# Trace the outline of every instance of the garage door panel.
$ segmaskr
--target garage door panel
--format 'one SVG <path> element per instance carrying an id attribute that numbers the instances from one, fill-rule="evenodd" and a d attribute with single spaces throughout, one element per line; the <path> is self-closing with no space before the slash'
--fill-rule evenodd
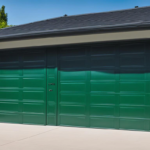
<path id="1" fill-rule="evenodd" d="M 0 58 L 0 68 L 3 69 L 19 69 L 20 66 L 19 61 L 19 55 L 14 53 L 1 53 Z"/>
<path id="2" fill-rule="evenodd" d="M 146 76 L 145 70 L 141 69 L 121 69 L 120 72 L 120 80 L 123 81 L 123 80 L 128 81 L 145 81 L 147 77 Z"/>
<path id="3" fill-rule="evenodd" d="M 4 112 L 6 113 L 0 113 L 0 122 L 13 123 L 22 123 L 22 115 L 19 113 L 14 113 L 10 112 L 12 113 Z"/>
<path id="4" fill-rule="evenodd" d="M 112 81 L 108 82 L 104 81 L 106 82 L 102 82 L 98 83 L 96 82 L 97 83 L 91 82 L 91 92 L 104 92 L 115 93 L 116 87 L 116 82 L 110 82 Z"/>
<path id="5" fill-rule="evenodd" d="M 121 129 L 136 130 L 149 130 L 149 120 L 139 119 L 120 119 L 120 127 Z"/>
<path id="6" fill-rule="evenodd" d="M 44 69 L 46 62 L 45 51 L 41 50 L 34 50 L 33 49 L 29 50 L 23 50 L 23 48 L 20 52 L 20 50 L 16 51 L 13 50 L 9 51 L 1 51 L 0 58 L 0 92 L 0 101 L 1 105 L 0 107 L 0 111 L 3 111 L 3 116 L 1 113 L 0 121 L 18 123 L 24 123 L 24 113 L 28 113 L 28 116 L 33 113 L 37 113 L 42 112 L 44 116 L 46 115 L 46 111 L 44 111 L 46 106 L 42 104 L 45 103 L 46 95 L 45 97 L 46 79 L 46 69 Z M 35 118 L 33 117 L 32 119 L 27 121 L 29 123 L 33 123 Z M 45 125 L 45 122 L 41 123 Z M 46 118 L 45 117 L 42 119 L 44 120 Z M 43 67 L 44 68 L 39 68 L 39 67 Z M 32 50 L 34 51 L 33 53 Z"/>
<path id="7" fill-rule="evenodd" d="M 19 63 L 19 55 L 15 53 L 11 52 L 7 53 L 1 53 L 0 59 L 0 63 Z"/>
<path id="8" fill-rule="evenodd" d="M 142 107 L 138 106 L 140 107 L 136 106 L 132 107 L 134 106 L 125 106 L 127 107 L 123 106 L 125 107 L 121 106 L 120 109 L 120 117 L 135 118 L 145 118 L 145 111 L 146 113 L 145 107 L 140 106 Z"/>
<path id="9" fill-rule="evenodd" d="M 20 84 L 21 78 L 0 78 L 0 89 L 7 88 L 19 88 Z"/>
<path id="10" fill-rule="evenodd" d="M 86 77 L 86 71 L 61 71 L 60 73 L 59 71 L 60 81 L 64 82 L 67 81 L 65 82 L 70 81 L 85 81 Z"/>
<path id="11" fill-rule="evenodd" d="M 30 62 L 28 61 L 33 62 L 44 61 L 45 55 L 43 52 L 44 51 L 31 50 L 33 51 L 24 51 L 23 60 L 23 62 Z"/>
<path id="12" fill-rule="evenodd" d="M 23 124 L 34 124 L 45 125 L 46 120 L 44 119 L 46 118 L 45 115 L 46 114 L 25 114 L 24 112 L 23 119 Z"/>
<path id="13" fill-rule="evenodd" d="M 90 127 L 99 128 L 115 128 L 115 122 L 116 124 L 115 119 L 116 118 L 102 117 L 91 117 L 90 120 Z"/>
<path id="14" fill-rule="evenodd" d="M 81 49 L 74 49 L 70 48 L 72 49 L 62 49 L 58 55 L 59 57 L 59 63 L 58 82 L 58 125 L 77 126 L 86 126 L 87 119 L 86 118 L 86 97 L 87 99 L 86 92 L 87 88 L 86 84 L 86 80 L 87 76 L 86 71 L 87 66 L 86 53 L 85 49 L 79 48 Z"/>
<path id="15" fill-rule="evenodd" d="M 44 68 L 46 64 L 45 65 L 45 61 L 41 61 L 37 62 L 24 62 L 23 68 L 32 68 L 30 69 L 37 68 Z"/>
<path id="16" fill-rule="evenodd" d="M 97 80 L 96 81 L 100 80 L 101 81 L 105 81 L 106 80 L 107 81 L 116 80 L 117 77 L 116 76 L 115 70 L 102 70 L 100 71 L 91 71 L 91 80 L 93 81 Z"/>
<path id="17" fill-rule="evenodd" d="M 143 82 L 139 82 L 131 81 L 133 82 L 129 81 L 131 82 L 127 81 L 125 82 L 120 82 L 120 92 L 136 93 L 145 93 L 146 89 L 146 84 L 143 80 Z"/>
<path id="18" fill-rule="evenodd" d="M 85 47 L 81 48 L 83 47 L 75 48 L 74 48 L 70 47 L 72 48 L 65 48 L 61 49 L 60 53 L 59 57 L 60 55 L 60 58 L 66 58 L 64 59 L 72 57 L 74 58 L 77 57 L 84 57 L 86 54 Z"/>
<path id="19" fill-rule="evenodd" d="M 59 101 L 61 104 L 78 104 L 79 105 L 87 103 L 86 102 L 86 95 L 84 94 L 80 94 L 73 93 L 69 94 L 60 94 L 60 98 Z"/>
<path id="20" fill-rule="evenodd" d="M 95 94 L 91 93 L 90 98 L 90 104 L 92 105 L 96 105 L 94 106 L 99 105 L 115 105 L 117 102 L 117 95 L 113 94 L 115 95 L 109 94 Z"/>
<path id="21" fill-rule="evenodd" d="M 45 102 L 45 92 L 43 91 L 37 91 L 27 90 L 23 90 L 23 95 L 22 93 L 23 97 L 23 102 L 38 102 L 36 103 L 41 102 Z"/>
<path id="22" fill-rule="evenodd" d="M 144 44 L 125 44 L 121 46 L 103 46 L 91 46 L 86 52 L 84 56 L 79 56 L 79 57 L 71 55 L 71 50 L 68 55 L 62 51 L 60 54 L 61 60 L 59 60 L 59 65 L 65 61 L 68 63 L 72 61 L 68 66 L 60 67 L 60 72 L 58 80 L 60 84 L 59 89 L 59 112 L 62 105 L 68 105 L 71 109 L 70 105 L 85 104 L 86 108 L 84 113 L 86 118 L 85 125 L 88 127 L 115 128 L 133 129 L 140 130 L 147 130 L 149 126 L 146 120 L 150 118 L 149 116 L 150 112 L 149 105 L 150 104 L 149 100 L 150 86 L 149 82 L 150 78 L 149 73 L 150 72 L 149 67 L 150 66 L 149 59 L 150 54 L 146 48 Z M 72 90 L 74 82 L 76 84 L 84 83 L 86 88 L 82 87 L 80 90 L 81 84 L 78 89 Z M 80 100 L 84 98 L 77 98 L 73 93 L 83 92 L 85 96 L 84 100 Z M 84 60 L 86 64 L 83 66 L 75 62 L 79 60 Z M 69 119 L 65 124 L 71 124 Z M 85 72 L 85 75 L 81 74 L 81 70 Z M 78 82 L 84 79 L 86 80 L 80 83 Z M 63 122 L 63 120 L 61 117 L 61 122 L 59 119 L 59 123 Z M 80 72 L 76 73 L 77 68 Z M 140 125 L 136 125 L 137 123 L 142 123 Z M 143 118 L 144 122 L 140 122 Z M 68 96 L 66 95 L 68 90 Z M 75 127 L 76 125 L 75 121 L 74 123 Z M 72 112 L 68 112 L 67 116 L 68 114 Z M 123 127 L 123 122 L 125 124 Z"/>
<path id="23" fill-rule="evenodd" d="M 86 117 L 82 116 L 75 116 L 67 115 L 69 116 L 60 115 L 59 120 L 59 125 L 72 126 L 76 126 L 85 127 L 86 125 Z"/>
<path id="24" fill-rule="evenodd" d="M 19 62 L 15 62 L 13 63 L 0 63 L 0 69 L 20 69 L 20 67 L 18 63 Z"/>
<path id="25" fill-rule="evenodd" d="M 145 66 L 145 59 L 144 55 L 140 54 L 141 55 L 132 54 L 128 55 L 130 54 L 123 54 L 125 55 L 121 55 L 120 58 L 120 67 L 127 68 L 125 67 L 130 68 L 144 68 Z"/>
<path id="26" fill-rule="evenodd" d="M 45 63 L 44 57 L 44 53 L 42 54 L 37 52 L 38 53 L 32 53 L 30 56 L 30 53 L 25 53 L 23 60 L 23 68 L 25 68 L 27 69 L 23 69 L 22 76 L 23 76 L 22 81 L 22 86 L 23 90 L 22 97 L 23 102 L 22 105 L 22 110 L 23 116 L 22 114 L 24 124 L 46 124 L 46 101 L 45 103 L 46 97 L 46 69 L 44 68 L 37 68 L 40 67 L 44 67 Z M 34 57 L 34 59 L 31 58 Z M 27 66 L 30 65 L 30 67 Z"/>
<path id="27" fill-rule="evenodd" d="M 75 82 L 77 83 L 60 83 L 60 88 L 61 92 L 85 92 L 86 91 L 86 87 L 85 83 L 79 83 Z"/>
<path id="28" fill-rule="evenodd" d="M 20 110 L 19 105 L 19 103 L 17 102 L 0 102 L 0 112 L 18 112 Z"/>
<path id="29" fill-rule="evenodd" d="M 68 70 L 69 69 L 74 71 L 75 68 L 75 70 L 79 70 L 83 69 L 84 70 L 86 66 L 86 60 L 85 60 L 81 58 L 76 60 L 77 59 L 73 60 L 71 57 L 70 60 L 61 60 L 61 63 L 59 64 L 60 70 Z"/>
<path id="30" fill-rule="evenodd" d="M 22 116 L 20 112 L 21 108 L 20 109 L 21 91 L 20 87 L 21 83 L 21 76 L 22 72 L 20 69 L 21 64 L 20 63 L 19 54 L 17 54 L 14 52 L 8 51 L 2 52 L 1 50 L 0 55 L 0 95 L 0 122 L 13 123 L 22 123 Z"/>
<path id="31" fill-rule="evenodd" d="M 61 114 L 66 115 L 83 115 L 81 116 L 85 115 L 85 111 L 86 107 L 81 105 L 66 105 L 60 104 L 59 109 L 59 114 L 63 115 Z"/>
<path id="32" fill-rule="evenodd" d="M 38 76 L 42 77 L 45 77 L 46 76 L 45 71 L 46 73 L 46 69 L 44 68 L 36 68 L 34 69 L 23 69 L 23 76 L 26 77 L 40 77 Z"/>
<path id="33" fill-rule="evenodd" d="M 90 116 L 115 116 L 115 107 L 113 106 L 91 106 L 90 111 Z"/>
<path id="34" fill-rule="evenodd" d="M 11 70 L 5 69 L 1 69 L 0 72 L 0 77 L 5 77 L 3 78 L 10 77 L 20 77 L 22 74 L 22 70 L 14 69 L 9 69 Z"/>
<path id="35" fill-rule="evenodd" d="M 23 112 L 28 113 L 43 113 L 44 115 L 45 111 L 45 104 L 43 103 L 36 103 L 38 102 L 34 103 L 31 102 L 29 103 L 30 102 L 26 103 L 24 101 L 23 106 Z"/>
<path id="36" fill-rule="evenodd" d="M 124 105 L 135 106 L 144 106 L 146 103 L 146 96 L 144 95 L 126 95 L 128 94 L 124 95 L 123 94 L 119 96 L 121 97 L 119 98 L 120 100 L 120 105 Z"/>
<path id="37" fill-rule="evenodd" d="M 91 56 L 106 56 L 115 55 L 116 52 L 114 47 L 111 47 L 111 50 L 110 47 L 104 46 L 105 47 L 99 46 L 100 47 L 96 46 L 98 47 L 94 46 L 96 47 L 92 47 L 90 52 Z"/>
<path id="38" fill-rule="evenodd" d="M 115 68 L 115 57 L 113 56 L 100 56 L 102 57 L 98 56 L 100 57 L 94 56 L 96 57 L 91 57 L 91 69 L 95 69 L 99 68 L 103 69 L 101 68 L 107 69 L 111 69 Z"/>
<path id="39" fill-rule="evenodd" d="M 45 87 L 45 79 L 43 78 L 23 78 L 23 87 L 26 88 L 35 88 L 44 89 Z"/>
<path id="40" fill-rule="evenodd" d="M 145 48 L 145 44 L 140 44 L 137 43 L 133 44 L 124 44 L 119 47 L 120 51 L 120 54 L 145 54 L 146 52 Z"/>
<path id="41" fill-rule="evenodd" d="M 23 68 L 42 68 L 46 67 L 46 59 L 44 51 L 45 50 L 41 51 L 35 51 L 31 50 L 33 51 L 27 51 L 23 53 Z"/>
<path id="42" fill-rule="evenodd" d="M 3 101 L 11 101 L 18 102 L 20 98 L 20 92 L 22 91 L 18 90 L 11 90 L 5 89 L 7 90 L 0 90 L 0 102 Z"/>

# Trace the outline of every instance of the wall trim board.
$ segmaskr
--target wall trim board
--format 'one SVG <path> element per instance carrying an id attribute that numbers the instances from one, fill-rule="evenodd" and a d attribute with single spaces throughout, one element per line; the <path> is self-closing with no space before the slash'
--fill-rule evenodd
<path id="1" fill-rule="evenodd" d="M 93 34 L 79 35 L 65 36 L 55 37 L 51 37 L 31 39 L 19 40 L 10 41 L 0 42 L 0 49 L 20 48 L 30 47 L 43 46 L 53 46 L 71 44 L 79 44 L 86 43 L 103 42 L 120 41 L 133 40 L 146 39 L 150 39 L 150 30 L 139 30 L 137 31 L 126 31 L 120 32 L 102 33 Z"/>

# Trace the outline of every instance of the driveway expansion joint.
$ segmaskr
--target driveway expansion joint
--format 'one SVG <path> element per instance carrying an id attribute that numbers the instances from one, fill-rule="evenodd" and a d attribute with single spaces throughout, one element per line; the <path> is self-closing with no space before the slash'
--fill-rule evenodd
<path id="1" fill-rule="evenodd" d="M 0 145 L 0 147 L 13 143 L 20 141 L 22 141 L 30 138 L 35 137 L 39 135 L 44 134 L 51 131 L 56 130 L 61 127 L 56 127 L 56 128 L 49 130 L 48 130 L 44 132 L 33 135 L 28 137 L 17 140 L 7 143 Z"/>

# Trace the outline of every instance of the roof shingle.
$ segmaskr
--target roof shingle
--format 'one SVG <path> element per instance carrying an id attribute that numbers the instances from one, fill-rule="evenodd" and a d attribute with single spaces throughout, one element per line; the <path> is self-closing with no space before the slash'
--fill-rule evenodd
<path id="1" fill-rule="evenodd" d="M 16 35 L 21 36 L 30 34 L 31 35 L 37 33 L 47 33 L 45 32 L 51 33 L 64 31 L 85 29 L 84 28 L 88 29 L 97 27 L 98 28 L 102 28 L 118 26 L 137 25 L 142 25 L 146 24 L 150 25 L 150 6 L 148 7 L 144 7 L 132 9 L 123 10 L 107 12 L 78 15 L 62 17 L 55 18 L 36 22 L 26 24 L 7 28 L 1 29 L 0 30 L 0 37 L 1 39 L 7 37 L 12 37 Z"/>

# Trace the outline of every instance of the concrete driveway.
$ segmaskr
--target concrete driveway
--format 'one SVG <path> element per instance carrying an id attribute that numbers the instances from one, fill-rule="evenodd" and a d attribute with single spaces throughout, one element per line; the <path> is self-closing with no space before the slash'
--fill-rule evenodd
<path id="1" fill-rule="evenodd" d="M 40 126 L 26 125 L 6 124 L 0 123 L 0 150 L 150 150 L 150 132 L 130 131 L 108 130 L 98 129 L 78 128 L 69 127 L 47 126 Z"/>

